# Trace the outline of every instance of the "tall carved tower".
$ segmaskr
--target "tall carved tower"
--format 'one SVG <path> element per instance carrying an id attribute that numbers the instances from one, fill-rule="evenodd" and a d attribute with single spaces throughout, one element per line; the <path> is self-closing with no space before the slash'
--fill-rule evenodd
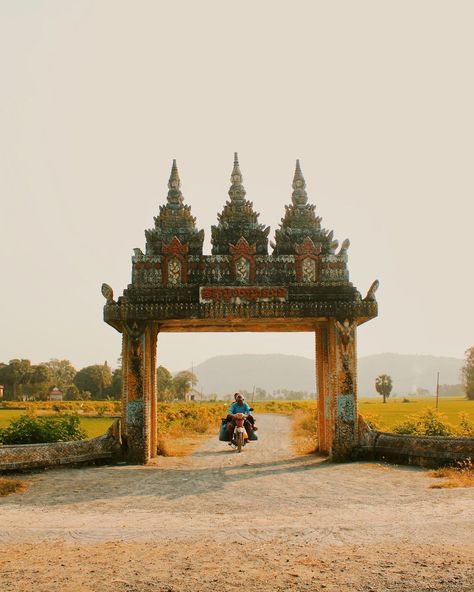
<path id="1" fill-rule="evenodd" d="M 154 220 L 154 228 L 145 232 L 146 246 L 145 253 L 137 247 L 132 258 L 132 281 L 116 301 L 111 288 L 104 283 L 102 291 L 105 298 L 104 320 L 123 334 L 122 360 L 123 365 L 122 424 L 130 462 L 147 462 L 157 454 L 156 395 L 156 371 L 157 339 L 161 332 L 228 331 L 274 332 L 309 331 L 315 333 L 319 450 L 335 460 L 349 458 L 358 441 L 356 347 L 356 327 L 376 316 L 378 311 L 375 294 L 379 282 L 374 282 L 364 299 L 349 280 L 348 257 L 349 240 L 344 240 L 340 248 L 332 233 L 324 229 L 313 205 L 309 203 L 300 163 L 296 163 L 291 200 L 276 232 L 272 255 L 268 255 L 269 227 L 261 224 L 251 202 L 247 200 L 238 158 L 235 154 L 228 200 L 211 230 L 212 255 L 203 254 L 204 232 L 197 228 L 189 206 L 184 203 L 176 160 L 172 165 L 167 198 Z"/>

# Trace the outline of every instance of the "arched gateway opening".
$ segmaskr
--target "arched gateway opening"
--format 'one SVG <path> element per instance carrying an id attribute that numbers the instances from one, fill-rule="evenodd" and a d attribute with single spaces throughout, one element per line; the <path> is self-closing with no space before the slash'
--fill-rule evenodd
<path id="1" fill-rule="evenodd" d="M 156 359 L 159 334 L 166 332 L 313 332 L 315 337 L 319 450 L 334 460 L 347 459 L 358 442 L 356 327 L 377 315 L 375 292 L 379 282 L 374 282 L 364 299 L 350 281 L 347 266 L 349 241 L 345 240 L 340 248 L 332 233 L 321 227 L 321 218 L 315 215 L 315 206 L 308 203 L 305 181 L 298 160 L 293 181 L 292 203 L 286 209 L 272 247 L 273 253 L 268 255 L 268 237 L 270 228 L 260 224 L 252 203 L 246 199 L 238 159 L 235 153 L 229 197 L 212 230 L 212 255 L 203 255 L 204 231 L 197 229 L 189 206 L 184 204 L 176 162 L 173 162 L 166 205 L 161 206 L 153 229 L 146 231 L 146 253 L 136 248 L 132 260 L 132 282 L 116 302 L 111 288 L 104 283 L 101 290 L 106 300 L 103 320 L 122 333 L 123 390 L 122 395 L 122 430 L 127 443 L 127 453 L 129 462 L 144 463 L 156 456 L 157 444 L 156 408 Z"/>

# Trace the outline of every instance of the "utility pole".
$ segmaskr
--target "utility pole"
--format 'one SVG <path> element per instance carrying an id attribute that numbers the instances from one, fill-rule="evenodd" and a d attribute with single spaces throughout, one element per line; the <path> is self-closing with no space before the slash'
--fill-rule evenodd
<path id="1" fill-rule="evenodd" d="M 438 370 L 437 375 L 437 379 L 436 396 L 436 408 L 438 411 L 439 403 L 439 376 L 440 374 Z"/>

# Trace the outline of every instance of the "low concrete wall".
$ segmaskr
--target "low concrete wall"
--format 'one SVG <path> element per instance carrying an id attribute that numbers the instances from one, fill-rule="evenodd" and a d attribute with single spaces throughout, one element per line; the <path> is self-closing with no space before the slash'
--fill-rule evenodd
<path id="1" fill-rule="evenodd" d="M 105 434 L 99 437 L 87 440 L 37 444 L 15 445 L 0 445 L 0 471 L 5 471 L 52 467 L 60 465 L 76 464 L 103 459 L 113 461 L 119 458 L 120 452 L 120 420 L 116 420 Z"/>
<path id="2" fill-rule="evenodd" d="M 359 416 L 359 446 L 356 452 L 357 457 L 419 466 L 432 467 L 451 464 L 469 458 L 474 459 L 474 438 L 462 438 L 427 436 L 412 436 L 381 432 L 373 430 L 367 425 L 363 418 Z"/>

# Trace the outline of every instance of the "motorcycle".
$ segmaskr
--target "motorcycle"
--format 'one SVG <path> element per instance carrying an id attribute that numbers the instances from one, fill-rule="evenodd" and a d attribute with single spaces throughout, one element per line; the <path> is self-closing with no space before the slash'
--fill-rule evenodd
<path id="1" fill-rule="evenodd" d="M 245 415 L 242 413 L 238 413 L 234 415 L 235 423 L 236 424 L 234 430 L 232 437 L 231 444 L 236 447 L 239 454 L 246 443 L 248 439 L 248 435 L 244 425 L 245 419 Z"/>
<path id="2" fill-rule="evenodd" d="M 256 426 L 254 426 L 250 436 L 247 432 L 245 425 L 245 421 L 247 417 L 244 413 L 238 413 L 233 416 L 235 421 L 235 425 L 230 440 L 229 437 L 229 433 L 227 430 L 228 418 L 222 418 L 221 428 L 219 435 L 219 440 L 228 442 L 232 446 L 236 448 L 239 453 L 240 453 L 243 447 L 251 440 L 258 440 L 258 437 L 256 433 Z"/>

